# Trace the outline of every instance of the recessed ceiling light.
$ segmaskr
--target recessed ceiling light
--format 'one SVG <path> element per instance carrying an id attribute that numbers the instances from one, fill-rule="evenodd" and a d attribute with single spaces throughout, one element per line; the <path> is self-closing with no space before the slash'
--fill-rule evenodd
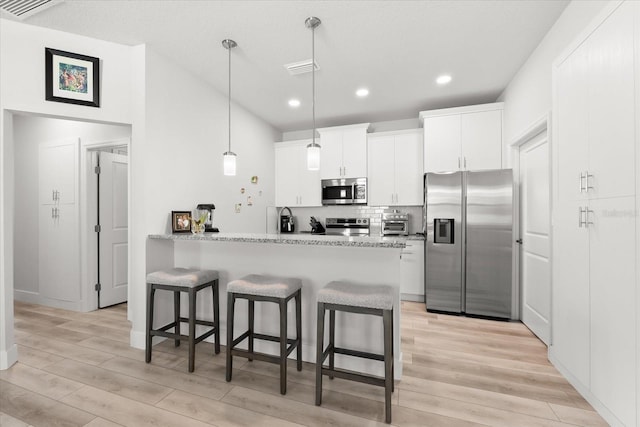
<path id="1" fill-rule="evenodd" d="M 359 97 L 364 97 L 368 96 L 369 92 L 369 90 L 365 88 L 361 88 L 356 91 L 356 95 Z"/>
<path id="2" fill-rule="evenodd" d="M 293 108 L 296 108 L 300 106 L 301 104 L 300 100 L 296 99 L 290 99 L 288 102 L 289 106 Z"/>
<path id="3" fill-rule="evenodd" d="M 437 76 L 436 82 L 437 84 L 442 85 L 449 84 L 447 83 L 451 82 L 452 78 L 450 75 L 442 75 L 438 77 Z"/>

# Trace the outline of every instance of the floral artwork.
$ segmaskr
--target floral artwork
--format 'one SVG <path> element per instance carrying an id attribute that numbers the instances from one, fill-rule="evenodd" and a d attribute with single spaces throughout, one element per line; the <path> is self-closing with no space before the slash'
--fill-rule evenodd
<path id="1" fill-rule="evenodd" d="M 59 65 L 59 88 L 62 90 L 74 92 L 87 93 L 87 68 L 85 67 L 64 63 L 60 62 Z"/>

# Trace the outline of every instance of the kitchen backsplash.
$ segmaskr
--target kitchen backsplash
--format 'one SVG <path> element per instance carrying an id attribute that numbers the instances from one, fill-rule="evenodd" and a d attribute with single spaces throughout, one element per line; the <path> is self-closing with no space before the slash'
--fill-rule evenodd
<path id="1" fill-rule="evenodd" d="M 385 209 L 395 209 L 409 214 L 409 231 L 411 235 L 422 231 L 422 207 L 418 206 L 408 206 L 380 207 L 350 205 L 352 206 L 334 206 L 312 207 L 290 207 L 292 213 L 295 218 L 297 231 L 310 231 L 309 220 L 312 215 L 324 225 L 327 217 L 366 217 L 370 219 L 370 235 L 379 235 L 381 230 L 381 215 Z"/>

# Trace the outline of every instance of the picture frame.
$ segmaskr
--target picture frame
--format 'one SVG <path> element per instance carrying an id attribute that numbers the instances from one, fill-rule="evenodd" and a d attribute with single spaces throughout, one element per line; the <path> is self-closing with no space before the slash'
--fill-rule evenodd
<path id="1" fill-rule="evenodd" d="M 172 211 L 171 215 L 172 233 L 186 233 L 191 232 L 191 220 L 190 222 L 191 212 L 189 211 Z"/>
<path id="2" fill-rule="evenodd" d="M 100 59 L 98 58 L 45 47 L 45 100 L 50 101 L 68 103 L 96 107 L 100 107 Z"/>

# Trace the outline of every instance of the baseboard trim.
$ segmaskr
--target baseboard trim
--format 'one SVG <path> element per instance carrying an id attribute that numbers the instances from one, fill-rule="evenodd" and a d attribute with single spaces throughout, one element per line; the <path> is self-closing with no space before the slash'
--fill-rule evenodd
<path id="1" fill-rule="evenodd" d="M 10 368 L 14 364 L 18 361 L 18 354 L 17 345 L 13 344 L 8 350 L 4 351 L 0 351 L 0 370 L 5 370 Z"/>
<path id="2" fill-rule="evenodd" d="M 59 300 L 43 296 L 41 294 L 22 290 L 14 289 L 14 300 L 27 303 L 41 305 L 73 311 L 80 312 L 84 312 L 82 301 L 67 301 Z"/>
<path id="3" fill-rule="evenodd" d="M 555 356 L 553 352 L 553 346 L 549 347 L 548 358 L 553 365 L 584 398 L 602 417 L 610 426 L 615 427 L 626 427 L 601 401 L 591 393 L 590 389 L 575 377 Z"/>

